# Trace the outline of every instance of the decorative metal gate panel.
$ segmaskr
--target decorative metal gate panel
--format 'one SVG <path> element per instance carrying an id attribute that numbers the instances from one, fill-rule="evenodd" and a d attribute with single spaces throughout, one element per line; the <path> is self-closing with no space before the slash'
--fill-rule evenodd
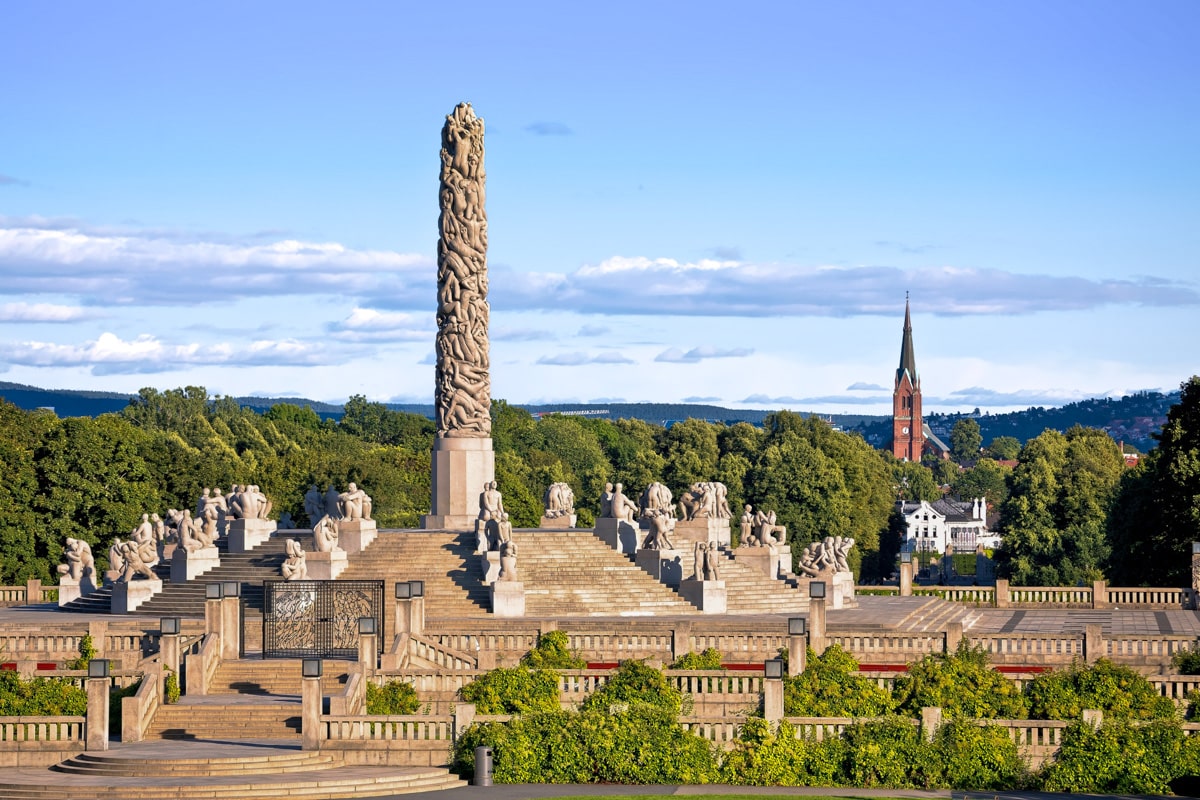
<path id="1" fill-rule="evenodd" d="M 354 660 L 358 654 L 358 620 L 362 617 L 375 617 L 377 630 L 382 634 L 384 606 L 383 597 L 384 581 L 340 581 L 264 581 L 263 658 L 292 658 L 315 657 Z M 382 653 L 383 635 L 377 635 L 377 647 Z"/>

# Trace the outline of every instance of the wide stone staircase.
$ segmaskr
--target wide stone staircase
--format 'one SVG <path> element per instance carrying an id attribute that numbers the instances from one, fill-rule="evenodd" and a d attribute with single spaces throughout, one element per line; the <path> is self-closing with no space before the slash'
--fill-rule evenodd
<path id="1" fill-rule="evenodd" d="M 628 556 L 617 552 L 585 529 L 572 533 L 519 531 L 512 534 L 519 551 L 517 566 L 519 579 L 525 586 L 526 615 L 531 617 L 665 615 L 697 614 L 698 610 L 674 591 L 656 580 L 636 565 Z"/>
<path id="2" fill-rule="evenodd" d="M 807 596 L 801 593 L 794 580 L 770 578 L 759 569 L 737 560 L 737 549 L 721 548 L 722 558 L 719 565 L 721 579 L 725 582 L 727 591 L 727 614 L 777 614 L 807 612 L 808 608 Z"/>
<path id="3" fill-rule="evenodd" d="M 483 585 L 483 575 L 478 556 L 474 554 L 475 534 L 444 532 L 404 531 L 387 531 L 382 533 L 361 553 L 350 556 L 348 568 L 339 576 L 339 580 L 384 580 L 387 584 L 384 592 L 386 612 L 390 617 L 394 594 L 391 586 L 396 582 L 418 579 L 425 582 L 425 613 L 428 618 L 471 617 L 486 616 L 490 610 L 490 597 L 487 587 Z"/>
<path id="4" fill-rule="evenodd" d="M 900 630 L 915 632 L 940 632 L 945 630 L 948 623 L 962 622 L 964 631 L 970 630 L 977 621 L 979 616 L 977 610 L 963 604 L 942 599 L 938 597 L 929 597 L 922 603 L 905 615 L 895 627 Z"/>

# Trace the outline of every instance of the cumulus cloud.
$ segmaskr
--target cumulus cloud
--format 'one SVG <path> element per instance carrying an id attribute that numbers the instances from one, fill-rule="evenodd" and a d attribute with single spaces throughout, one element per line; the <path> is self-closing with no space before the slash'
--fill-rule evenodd
<path id="1" fill-rule="evenodd" d="M 524 328 L 494 327 L 489 330 L 489 337 L 491 341 L 553 341 L 560 337 L 550 331 L 540 329 Z"/>
<path id="2" fill-rule="evenodd" d="M 696 363 L 708 359 L 745 357 L 750 355 L 754 352 L 752 348 L 745 348 L 741 347 L 724 349 L 706 345 L 693 348 L 685 352 L 677 348 L 670 348 L 656 355 L 655 361 L 673 363 Z"/>
<path id="3" fill-rule="evenodd" d="M 384 298 L 388 307 L 428 308 L 433 303 L 435 272 L 432 260 L 424 255 L 350 248 L 335 242 L 310 242 L 288 239 L 265 243 L 222 242 L 218 236 L 185 238 L 176 233 L 91 229 L 37 218 L 17 221 L 0 220 L 0 272 L 6 275 L 5 291 L 10 294 L 73 294 L 94 305 L 129 304 L 186 305 L 260 296 L 313 295 Z"/>
<path id="4" fill-rule="evenodd" d="M 786 405 L 801 402 L 801 399 L 789 396 L 780 396 L 772 397 L 765 394 L 759 393 L 748 396 L 739 402 L 750 404 L 759 405 Z"/>
<path id="5" fill-rule="evenodd" d="M 885 266 L 804 266 L 711 259 L 685 262 L 667 258 L 616 257 L 566 273 L 507 273 L 491 282 L 495 304 L 514 310 L 540 310 L 576 307 L 597 314 L 629 314 L 699 316 L 817 316 L 896 315 L 899 298 L 912 286 L 920 286 L 919 303 L 926 313 L 952 316 L 1025 314 L 1048 311 L 1082 310 L 1115 305 L 1188 306 L 1200 304 L 1200 292 L 1195 284 L 1143 276 L 1119 280 L 1015 273 L 999 270 L 949 266 L 907 269 Z"/>
<path id="6" fill-rule="evenodd" d="M 552 121 L 541 121 L 532 123 L 523 129 L 527 132 L 539 136 L 569 136 L 574 133 L 572 129 L 564 123 Z"/>
<path id="7" fill-rule="evenodd" d="M 720 402 L 722 398 L 714 396 L 690 396 L 682 398 L 682 402 L 687 403 L 709 403 Z"/>
<path id="8" fill-rule="evenodd" d="M 318 346 L 290 339 L 280 340 L 261 340 L 238 346 L 222 343 L 207 345 L 191 344 L 168 344 L 151 335 L 141 335 L 128 342 L 112 333 L 106 331 L 95 340 L 80 344 L 64 344 L 34 341 L 0 344 L 0 363 L 33 367 L 88 367 L 94 375 L 149 373 L 165 372 L 197 366 L 217 365 L 232 367 L 253 367 L 291 365 L 316 365 L 339 361 L 336 355 Z"/>
<path id="9" fill-rule="evenodd" d="M 976 386 L 951 391 L 946 398 L 933 397 L 925 400 L 926 404 L 989 407 L 1023 407 L 1043 406 L 1056 407 L 1098 396 L 1095 392 L 1051 388 L 1034 390 L 1020 389 L 1001 391 Z"/>
<path id="10" fill-rule="evenodd" d="M 543 356 L 535 362 L 540 365 L 553 366 L 579 366 L 589 364 L 634 364 L 633 360 L 615 351 L 605 351 L 595 355 L 591 355 L 585 352 L 577 351 L 560 354 Z"/>
<path id="11" fill-rule="evenodd" d="M 98 310 L 66 305 L 44 303 L 26 303 L 20 302 L 0 305 L 0 322 L 28 322 L 67 323 L 98 317 Z"/>
<path id="12" fill-rule="evenodd" d="M 375 309 L 355 307 L 346 319 L 330 325 L 329 329 L 333 338 L 343 341 L 355 342 L 416 341 L 427 341 L 435 335 L 433 319 L 428 315 L 418 315 L 402 312 L 382 312 Z"/>
<path id="13" fill-rule="evenodd" d="M 846 391 L 888 391 L 885 387 L 874 383 L 860 382 L 856 382 L 847 387 Z"/>

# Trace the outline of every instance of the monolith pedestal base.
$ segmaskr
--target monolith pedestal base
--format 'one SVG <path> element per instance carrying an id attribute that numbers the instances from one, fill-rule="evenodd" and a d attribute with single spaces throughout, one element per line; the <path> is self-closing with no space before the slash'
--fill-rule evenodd
<path id="1" fill-rule="evenodd" d="M 480 508 L 479 499 L 485 484 L 493 480 L 495 474 L 494 457 L 491 438 L 458 438 L 447 437 L 436 439 L 432 453 L 432 502 L 431 513 L 422 517 L 422 529 L 472 530 Z"/>
<path id="2" fill-rule="evenodd" d="M 341 549 L 328 552 L 311 552 L 306 554 L 307 576 L 309 580 L 334 580 L 348 567 L 348 560 L 346 552 Z"/>
<path id="3" fill-rule="evenodd" d="M 88 595 L 95 591 L 96 587 L 92 577 L 85 575 L 76 580 L 68 575 L 61 575 L 59 582 L 59 596 L 58 603 L 60 607 L 80 598 Z"/>
<path id="4" fill-rule="evenodd" d="M 176 550 L 171 560 L 170 582 L 175 583 L 190 581 L 220 565 L 219 552 L 215 546 L 205 548 L 189 551 L 181 547 Z"/>
<path id="5" fill-rule="evenodd" d="M 681 596 L 707 614 L 726 614 L 728 595 L 726 585 L 724 581 L 685 579 L 679 585 L 678 591 Z"/>
<path id="6" fill-rule="evenodd" d="M 644 540 L 646 532 L 639 529 L 637 525 L 621 519 L 603 517 L 596 520 L 594 534 L 611 547 L 622 553 L 629 554 L 636 553 Z"/>
<path id="7" fill-rule="evenodd" d="M 337 522 L 339 534 L 338 546 L 348 554 L 352 554 L 361 552 L 374 541 L 378 534 L 377 526 L 375 520 L 365 519 L 348 520 L 344 519 Z"/>
<path id="8" fill-rule="evenodd" d="M 698 543 L 706 544 L 711 541 L 715 541 L 719 546 L 729 546 L 731 542 L 731 529 L 728 519 L 714 518 L 699 518 L 691 520 L 677 520 L 671 535 L 672 542 L 678 547 L 686 549 L 693 548 Z"/>
<path id="9" fill-rule="evenodd" d="M 523 583 L 518 581 L 497 581 L 490 586 L 493 615 L 499 617 L 523 617 L 525 613 L 525 595 Z"/>
<path id="10" fill-rule="evenodd" d="M 665 585 L 674 587 L 679 585 L 685 576 L 691 576 L 693 572 L 693 553 L 680 550 L 641 550 L 637 551 L 635 558 L 637 566 Z"/>
<path id="11" fill-rule="evenodd" d="M 277 523 L 273 520 L 257 519 L 239 519 L 228 520 L 227 527 L 227 537 L 229 553 L 242 553 L 250 551 L 268 540 L 277 527 Z"/>
<path id="12" fill-rule="evenodd" d="M 136 579 L 125 582 L 118 582 L 114 584 L 110 608 L 112 614 L 128 614 L 160 592 L 164 586 L 160 579 Z"/>

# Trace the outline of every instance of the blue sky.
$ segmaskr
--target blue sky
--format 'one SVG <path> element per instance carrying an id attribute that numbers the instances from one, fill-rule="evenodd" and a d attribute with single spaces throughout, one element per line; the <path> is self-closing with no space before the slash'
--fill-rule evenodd
<path id="1" fill-rule="evenodd" d="M 220 4 L 10 2 L 0 8 L 0 358 L 0 379 L 51 387 L 130 391 L 198 384 L 215 393 L 431 401 L 439 127 L 456 102 L 469 101 L 486 121 L 494 395 L 514 401 L 711 401 L 727 405 L 873 413 L 888 411 L 907 290 L 927 410 L 1000 410 L 1145 389 L 1172 389 L 1196 371 L 1200 320 L 1200 3 L 1186 2 L 543 3 L 224 3 Z"/>

